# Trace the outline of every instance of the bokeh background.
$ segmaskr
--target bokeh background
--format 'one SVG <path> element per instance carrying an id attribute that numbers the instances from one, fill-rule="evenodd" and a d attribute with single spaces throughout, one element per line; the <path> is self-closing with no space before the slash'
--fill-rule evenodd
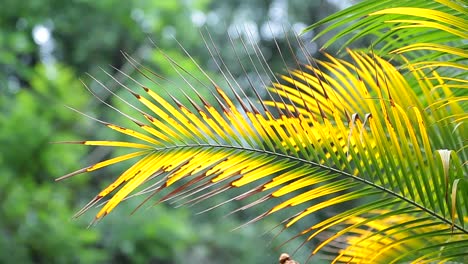
<path id="1" fill-rule="evenodd" d="M 72 215 L 129 164 L 112 166 L 108 169 L 56 183 L 54 179 L 77 169 L 115 155 L 110 149 L 58 144 L 50 142 L 92 139 L 115 139 L 116 135 L 98 123 L 65 107 L 70 106 L 94 117 L 120 124 L 126 124 L 123 117 L 100 102 L 87 91 L 81 81 L 98 94 L 105 102 L 124 107 L 123 103 L 102 88 L 101 83 L 124 98 L 129 98 L 110 76 L 127 83 L 128 79 L 116 69 L 137 77 L 137 71 L 121 53 L 125 52 L 154 71 L 167 77 L 171 82 L 160 81 L 165 88 L 184 84 L 157 48 L 161 49 L 190 71 L 196 69 L 178 45 L 177 40 L 213 78 L 222 78 L 199 32 L 204 32 L 205 40 L 209 35 L 227 62 L 237 61 L 236 54 L 230 48 L 229 34 L 234 40 L 242 38 L 259 45 L 273 71 L 281 72 L 286 68 L 278 54 L 274 39 L 283 50 L 289 48 L 283 31 L 299 32 L 312 23 L 345 6 L 343 1 L 305 0 L 238 0 L 228 1 L 194 0 L 163 1 L 159 0 L 131 0 L 125 1 L 103 0 L 30 0 L 26 1 L 0 0 L 0 263 L 272 263 L 276 263 L 280 252 L 292 252 L 302 241 L 294 241 L 278 249 L 284 239 L 274 239 L 275 232 L 269 232 L 284 216 L 270 217 L 260 222 L 231 232 L 236 227 L 262 212 L 266 208 L 255 208 L 247 212 L 224 217 L 228 213 L 240 205 L 233 203 L 208 213 L 196 215 L 203 207 L 187 207 L 175 208 L 169 204 L 162 204 L 130 214 L 142 199 L 136 198 L 125 202 L 106 218 L 94 226 L 86 228 L 95 215 L 93 210 L 75 220 Z M 315 32 L 310 32 L 302 37 L 309 53 L 319 57 L 320 42 L 309 42 Z M 241 68 L 234 63 L 230 70 L 242 86 L 247 80 Z M 280 235 L 288 238 L 295 234 L 293 227 Z M 214 204 L 226 199 L 220 196 L 214 199 Z M 148 84 L 152 89 L 159 90 L 156 84 Z M 307 247 L 303 247 L 303 254 L 308 253 Z M 253 70 L 247 66 L 247 74 Z"/>

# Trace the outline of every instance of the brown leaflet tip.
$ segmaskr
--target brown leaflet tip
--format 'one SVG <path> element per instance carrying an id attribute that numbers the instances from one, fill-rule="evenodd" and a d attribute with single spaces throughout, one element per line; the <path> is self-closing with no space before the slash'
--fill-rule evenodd
<path id="1" fill-rule="evenodd" d="M 65 175 L 55 179 L 55 181 L 60 181 L 74 176 L 85 172 L 90 168 L 92 167 L 90 166 L 83 168 L 78 170 Z"/>
<path id="2" fill-rule="evenodd" d="M 203 98 L 201 96 L 200 99 L 205 107 L 209 108 L 210 107 L 212 106 Z"/>
<path id="3" fill-rule="evenodd" d="M 150 122 L 154 122 L 155 120 L 152 116 L 145 114 L 143 114 L 145 118 L 149 120 Z"/>
<path id="4" fill-rule="evenodd" d="M 137 120 L 132 120 L 134 123 L 140 127 L 144 127 L 148 125 L 142 123 Z"/>
<path id="5" fill-rule="evenodd" d="M 142 88 L 146 91 L 144 92 L 149 92 L 150 90 L 150 89 L 144 86 Z"/>
<path id="6" fill-rule="evenodd" d="M 322 109 L 320 107 L 319 113 L 320 111 L 320 117 L 321 115 L 322 119 L 330 119 L 328 117 Z"/>
<path id="7" fill-rule="evenodd" d="M 202 110 L 191 98 L 187 96 L 186 98 L 187 98 L 192 106 L 199 112 L 203 111 Z M 203 100 L 200 96 L 200 99 L 202 99 L 202 102 Z"/>
<path id="8" fill-rule="evenodd" d="M 187 109 L 181 102 L 171 95 L 169 95 L 171 98 L 179 108 L 183 108 Z"/>
<path id="9" fill-rule="evenodd" d="M 201 174 L 187 182 L 180 186 L 174 189 L 174 190 L 167 194 L 158 201 L 160 203 L 168 201 L 170 199 L 174 198 L 178 194 L 185 190 L 189 187 L 200 181 L 204 178 L 206 177 L 206 173 L 201 173 Z M 162 188 L 166 188 L 168 183 L 166 182 L 160 187 Z"/>
<path id="10" fill-rule="evenodd" d="M 95 217 L 88 225 L 87 227 L 88 229 L 95 225 L 100 219 L 101 218 Z"/>
<path id="11" fill-rule="evenodd" d="M 236 197 L 236 200 L 240 200 L 245 199 L 256 194 L 261 192 L 262 186 L 260 186 L 256 187 L 256 188 L 246 192 Z M 232 183 L 231 184 L 232 186 Z"/>
<path id="12" fill-rule="evenodd" d="M 109 214 L 109 212 L 107 211 L 105 212 L 100 216 L 95 216 L 95 217 L 88 227 L 95 225 L 98 221 L 102 220 L 103 218 Z"/>
<path id="13" fill-rule="evenodd" d="M 137 98 L 139 101 L 142 97 L 142 96 L 136 93 L 132 92 L 130 93 Z"/>
<path id="14" fill-rule="evenodd" d="M 117 125 L 109 123 L 107 123 L 106 126 L 111 127 L 112 126 L 125 131 L 125 130 L 129 130 L 127 128 Z"/>
<path id="15" fill-rule="evenodd" d="M 267 216 L 267 213 L 264 213 L 254 218 L 239 226 L 231 230 L 231 231 L 235 231 L 248 225 L 258 221 L 262 219 L 266 216 Z"/>
<path id="16" fill-rule="evenodd" d="M 97 195 L 92 199 L 92 200 L 88 202 L 85 206 L 76 213 L 74 214 L 73 218 L 77 218 L 83 214 L 92 207 L 104 197 L 105 196 Z"/>
<path id="17" fill-rule="evenodd" d="M 211 81 L 211 83 L 215 89 L 219 92 L 221 89 L 215 82 Z"/>
<path id="18" fill-rule="evenodd" d="M 101 123 L 106 126 L 107 126 L 114 125 L 108 122 L 102 121 L 98 121 Z"/>
<path id="19" fill-rule="evenodd" d="M 251 103 L 249 99 L 249 104 L 251 111 L 248 112 L 252 113 L 255 114 L 255 115 L 260 113 L 258 109 L 254 106 L 252 102 Z"/>
<path id="20" fill-rule="evenodd" d="M 52 142 L 48 142 L 51 144 L 85 144 L 86 141 L 54 141 Z"/>
<path id="21" fill-rule="evenodd" d="M 131 215 L 134 215 L 136 212 L 137 211 L 153 197 L 162 189 L 161 186 L 156 189 L 147 197 L 138 205 L 137 206 L 131 213 Z M 153 204 L 154 207 L 157 204 Z"/>

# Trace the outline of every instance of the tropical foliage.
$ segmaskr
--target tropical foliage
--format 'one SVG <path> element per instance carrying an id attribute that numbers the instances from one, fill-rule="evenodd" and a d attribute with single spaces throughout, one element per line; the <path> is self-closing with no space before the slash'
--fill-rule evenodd
<path id="1" fill-rule="evenodd" d="M 96 221 L 110 213 L 121 202 L 131 196 L 147 194 L 148 199 L 157 196 L 159 202 L 171 201 L 181 204 L 199 203 L 222 193 L 232 194 L 224 203 L 208 206 L 207 211 L 231 201 L 247 201 L 236 212 L 264 205 L 266 211 L 247 222 L 255 222 L 280 211 L 285 211 L 290 215 L 282 223 L 284 230 L 300 222 L 309 226 L 292 238 L 316 243 L 309 256 L 322 252 L 338 263 L 382 263 L 452 261 L 462 263 L 467 261 L 468 233 L 467 225 L 468 201 L 466 126 L 467 53 L 466 42 L 468 29 L 467 8 L 463 1 L 427 0 L 393 1 L 363 1 L 311 26 L 308 30 L 331 23 L 316 37 L 334 32 L 324 48 L 340 41 L 345 46 L 366 35 L 372 43 L 368 49 L 346 51 L 335 55 L 325 53 L 326 59 L 317 61 L 309 55 L 306 46 L 301 46 L 305 60 L 300 62 L 293 52 L 279 51 L 279 56 L 292 58 L 297 62 L 278 78 L 272 72 L 254 41 L 241 40 L 242 48 L 259 76 L 269 76 L 273 84 L 262 81 L 265 88 L 257 86 L 249 79 L 250 88 L 241 87 L 230 72 L 217 47 L 210 46 L 207 35 L 203 38 L 224 80 L 216 80 L 203 71 L 187 52 L 183 50 L 201 73 L 196 74 L 187 70 L 170 57 L 162 53 L 191 90 L 189 96 L 184 91 L 179 99 L 171 96 L 174 87 L 160 87 L 161 77 L 125 55 L 142 76 L 153 82 L 154 88 L 129 76 L 139 90 L 114 80 L 137 99 L 133 102 L 107 90 L 132 109 L 131 114 L 110 106 L 135 124 L 135 128 L 125 127 L 94 119 L 109 128 L 128 137 L 129 141 L 111 140 L 95 140 L 72 142 L 86 145 L 129 148 L 129 152 L 86 167 L 59 178 L 63 179 L 132 159 L 137 160 L 113 182 L 94 197 L 76 216 L 96 205 L 102 205 L 96 216 Z M 318 221 L 311 217 L 320 210 L 333 210 L 333 215 Z M 251 99 L 245 95 L 247 89 L 257 96 Z M 159 91 L 170 96 L 169 100 L 160 95 Z"/>

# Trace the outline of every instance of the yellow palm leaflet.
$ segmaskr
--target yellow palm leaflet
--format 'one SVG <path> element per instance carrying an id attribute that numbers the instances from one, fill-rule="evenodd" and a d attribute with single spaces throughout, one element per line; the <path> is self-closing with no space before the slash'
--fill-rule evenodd
<path id="1" fill-rule="evenodd" d="M 295 148 L 295 150 L 299 149 L 299 153 L 305 157 L 307 159 L 309 159 L 309 155 L 305 147 L 308 144 L 304 144 L 305 139 L 306 141 L 307 136 L 304 129 L 301 125 L 298 118 L 293 118 L 289 117 L 289 118 L 282 114 L 281 119 L 283 123 L 284 123 L 287 130 L 292 139 L 293 139 L 290 144 L 291 145 Z"/>
<path id="2" fill-rule="evenodd" d="M 349 182 L 341 180 L 340 182 L 333 182 L 335 183 L 319 186 L 311 190 L 302 193 L 279 204 L 271 209 L 269 213 L 273 213 L 286 207 L 293 206 L 303 203 L 316 198 L 343 190 L 348 189 L 349 187 Z"/>
<path id="3" fill-rule="evenodd" d="M 365 197 L 374 194 L 366 190 L 360 190 L 352 192 L 345 194 L 347 195 L 342 195 L 336 196 L 332 198 L 322 202 L 320 202 L 309 207 L 299 214 L 287 222 L 286 227 L 289 227 L 303 218 L 308 215 L 313 213 L 317 211 L 328 207 L 334 205 L 338 204 L 352 200 Z M 311 240 L 315 235 L 315 233 L 307 238 L 307 240 Z M 311 198 L 315 198 L 313 195 Z M 328 195 L 329 193 L 324 194 Z"/>
<path id="4" fill-rule="evenodd" d="M 83 144 L 85 145 L 96 146 L 100 146 L 119 147 L 124 147 L 142 149 L 153 149 L 154 147 L 148 145 L 130 142 L 114 141 L 84 141 Z"/>
<path id="5" fill-rule="evenodd" d="M 270 139 L 266 130 L 261 124 L 256 115 L 252 112 L 248 112 L 246 113 L 252 123 L 252 125 L 255 130 L 263 141 L 269 148 L 270 149 L 274 149 L 273 144 Z M 259 146 L 262 146 L 264 144 L 259 144 Z"/>
<path id="6" fill-rule="evenodd" d="M 309 87 L 320 87 L 318 81 L 311 79 L 316 77 L 311 77 L 310 79 L 306 79 L 308 86 L 291 78 L 287 76 L 282 76 L 282 78 L 290 83 L 293 83 L 295 87 L 299 88 L 303 91 L 298 91 L 297 89 L 288 87 L 284 85 L 276 85 L 282 89 L 271 89 L 271 91 L 276 93 L 282 96 L 289 96 L 293 101 L 295 103 L 300 106 L 304 106 L 305 103 L 307 103 L 307 106 L 316 113 L 320 113 L 317 107 L 318 104 L 324 104 L 326 100 L 323 95 L 315 91 L 311 91 Z M 295 74 L 302 78 L 303 76 L 299 74 Z M 305 113 L 309 113 L 306 110 Z"/>
<path id="7" fill-rule="evenodd" d="M 175 129 L 176 129 L 177 133 L 180 133 L 186 137 L 190 137 L 190 132 L 185 129 L 180 123 L 175 120 L 167 113 L 144 97 L 138 95 L 138 100 L 140 101 L 152 111 L 159 117 L 167 122 Z M 164 131 L 168 130 L 171 131 L 173 130 L 169 127 L 167 126 L 162 130 Z"/>
<path id="8" fill-rule="evenodd" d="M 190 119 L 190 121 L 194 123 L 196 127 L 202 131 L 204 133 L 211 138 L 216 139 L 215 135 L 213 133 L 208 126 L 193 113 L 183 106 L 180 107 L 180 108 L 183 113 Z"/>
<path id="9" fill-rule="evenodd" d="M 212 106 L 207 106 L 207 109 L 213 118 L 217 123 L 214 127 L 220 128 L 219 129 L 220 133 L 226 141 L 231 141 L 231 137 L 228 136 L 231 135 L 235 135 L 235 133 L 231 126 L 232 125 L 226 122 L 226 121 L 216 109 Z M 233 137 L 236 142 L 240 144 L 238 137 Z"/>
<path id="10" fill-rule="evenodd" d="M 242 186 L 257 180 L 266 176 L 273 175 L 278 172 L 284 170 L 288 169 L 293 166 L 297 164 L 298 163 L 293 162 L 281 161 L 283 162 L 279 162 L 271 164 L 270 163 L 268 167 L 262 167 L 252 170 L 248 172 L 243 172 L 243 176 L 240 179 L 233 182 L 232 183 L 233 186 L 238 187 Z"/>
<path id="11" fill-rule="evenodd" d="M 140 156 L 148 153 L 148 151 L 137 151 L 139 152 L 135 152 L 123 155 L 110 159 L 97 163 L 91 166 L 87 169 L 88 172 L 103 168 L 104 167 L 117 163 L 121 162 L 125 160 Z"/>
<path id="12" fill-rule="evenodd" d="M 165 124 L 159 120 L 150 116 L 146 115 L 144 115 L 145 118 L 161 131 L 161 132 L 155 129 L 154 129 L 149 132 L 162 139 L 164 139 L 165 144 L 166 143 L 170 143 L 174 144 L 175 142 L 180 141 L 182 137 L 170 128 Z"/>
<path id="13" fill-rule="evenodd" d="M 151 126 L 143 124 L 144 125 L 140 125 L 141 128 L 159 139 L 158 146 L 164 146 L 164 142 L 171 142 L 171 139 L 167 136 L 161 132 L 157 130 Z M 156 127 L 160 127 L 164 128 L 164 126 L 158 126 Z M 152 143 L 155 144 L 157 143 Z"/>
<path id="14" fill-rule="evenodd" d="M 124 134 L 128 135 L 141 140 L 154 144 L 159 145 L 160 143 L 156 140 L 155 139 L 143 134 L 130 129 L 126 128 L 111 124 L 108 124 L 107 126 L 112 129 Z"/>
<path id="15" fill-rule="evenodd" d="M 151 153 L 146 156 L 137 162 L 128 169 L 117 178 L 114 182 L 104 189 L 97 195 L 100 197 L 104 197 L 106 196 L 113 191 L 123 183 L 129 180 L 135 176 L 137 174 L 141 167 L 145 165 L 159 155 L 155 153 Z"/>
<path id="16" fill-rule="evenodd" d="M 274 197 L 279 197 L 300 189 L 306 187 L 328 180 L 335 177 L 331 175 L 318 175 L 315 173 L 311 176 L 305 176 L 299 172 L 296 174 L 287 173 L 287 178 L 281 175 L 277 182 L 273 182 L 269 184 L 265 185 L 265 189 L 269 189 L 283 183 L 287 182 L 300 176 L 302 176 L 301 179 L 298 179 L 280 188 L 271 194 Z"/>
<path id="17" fill-rule="evenodd" d="M 207 174 L 213 174 L 219 171 L 219 175 L 211 179 L 212 182 L 216 182 L 232 176 L 235 174 L 239 174 L 241 170 L 248 166 L 248 159 L 253 157 L 247 154 L 248 155 L 230 155 L 227 159 L 216 165 L 211 169 L 207 171 Z M 261 160 L 257 163 L 263 163 Z M 253 164 L 252 160 L 250 164 Z"/>
<path id="18" fill-rule="evenodd" d="M 191 159 L 188 159 L 187 164 L 184 165 L 177 170 L 173 172 L 171 176 L 166 182 L 168 186 L 179 180 L 184 177 L 196 174 L 206 169 L 212 168 L 216 164 L 221 162 L 231 155 L 233 153 L 229 151 L 211 152 L 206 152 L 200 151 L 202 152 L 195 155 L 192 154 L 190 155 Z"/>
<path id="19" fill-rule="evenodd" d="M 221 96 L 228 105 L 229 110 L 231 110 L 226 113 L 226 115 L 231 124 L 233 124 L 237 130 L 245 140 L 249 141 L 250 144 L 253 145 L 252 138 L 256 136 L 256 134 L 249 124 L 246 120 L 246 119 L 237 109 L 233 103 L 225 93 L 218 87 L 216 87 L 216 90 Z M 259 142 L 258 140 L 255 141 Z"/>
<path id="20" fill-rule="evenodd" d="M 136 188 L 140 185 L 148 178 L 158 172 L 158 168 L 165 166 L 163 162 L 167 161 L 164 159 L 160 159 L 159 155 L 151 155 L 145 162 L 141 162 L 138 166 L 132 167 L 123 174 L 123 179 L 119 181 L 124 181 L 127 183 L 121 187 L 110 199 L 97 214 L 96 217 L 98 219 L 106 215 L 112 211 L 120 202 Z M 105 190 L 98 195 L 103 197 L 113 190 L 114 188 L 109 189 L 111 190 Z M 113 182 L 116 186 L 121 185 L 117 182 Z"/>
<path id="21" fill-rule="evenodd" d="M 222 128 L 210 117 L 204 112 L 200 110 L 199 112 L 203 119 L 210 128 L 213 129 L 217 136 L 218 136 L 227 141 L 229 141 L 229 136 L 225 134 Z M 207 108 L 209 112 L 210 111 L 217 111 L 212 107 L 211 106 Z"/>
<path id="22" fill-rule="evenodd" d="M 306 168 L 298 167 L 289 170 L 275 177 L 269 182 L 263 185 L 263 189 L 264 191 L 281 185 L 285 183 L 289 182 L 298 178 L 302 178 L 293 182 L 296 183 L 308 179 L 307 174 L 311 174 L 315 172 L 314 168 Z M 281 196 L 281 194 L 279 195 L 272 193 L 272 196 Z M 287 191 L 284 193 L 288 193 L 291 191 Z M 281 188 L 284 188 L 288 185 L 285 186 Z"/>
<path id="23" fill-rule="evenodd" d="M 196 135 L 200 137 L 200 133 L 195 132 L 198 132 L 198 127 L 193 124 L 181 113 L 175 108 L 160 96 L 156 93 L 149 89 L 145 87 L 145 91 L 168 112 L 175 118 L 174 122 L 176 122 L 185 126 L 188 130 L 196 133 Z M 167 116 L 171 119 L 168 119 L 172 121 L 172 116 Z M 180 130 L 178 129 L 178 131 L 182 131 Z M 181 130 L 184 131 L 186 130 Z"/>
<path id="24" fill-rule="evenodd" d="M 449 67 L 465 71 L 468 71 L 468 66 L 460 63 L 451 62 L 439 61 L 426 61 L 422 62 L 417 62 L 412 64 L 412 66 L 420 69 L 424 69 L 429 68 L 431 69 L 435 67 Z"/>
<path id="25" fill-rule="evenodd" d="M 430 50 L 443 52 L 448 53 L 462 57 L 467 58 L 468 58 L 468 52 L 464 49 L 449 46 L 440 44 L 430 43 L 418 43 L 410 45 L 392 51 L 392 53 L 403 53 L 411 51 L 420 50 Z"/>
<path id="26" fill-rule="evenodd" d="M 401 8 L 390 8 L 372 13 L 369 15 L 392 14 L 397 14 L 401 15 L 402 14 L 432 19 L 433 20 L 443 22 L 450 25 L 457 27 L 461 29 L 467 29 L 468 21 L 456 16 L 451 15 L 441 11 L 427 9 L 425 8 Z M 425 23 L 427 21 L 417 21 L 421 23 Z M 468 35 L 465 35 L 464 38 L 468 38 Z"/>
<path id="27" fill-rule="evenodd" d="M 267 117 L 266 118 L 263 116 L 259 114 L 256 115 L 257 119 L 258 120 L 260 125 L 264 128 L 268 135 L 272 140 L 274 144 L 274 147 L 279 148 L 279 149 L 282 153 L 287 152 L 282 143 L 282 141 L 275 131 L 276 131 L 274 126 L 271 126 L 269 121 L 274 120 L 270 113 L 266 112 Z M 276 128 L 278 127 L 277 125 Z"/>

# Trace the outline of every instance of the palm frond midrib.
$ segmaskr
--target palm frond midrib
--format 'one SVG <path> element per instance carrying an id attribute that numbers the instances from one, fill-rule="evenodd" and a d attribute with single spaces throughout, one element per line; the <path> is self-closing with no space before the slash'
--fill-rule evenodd
<path id="1" fill-rule="evenodd" d="M 196 148 L 228 149 L 268 155 L 276 157 L 280 159 L 287 159 L 305 165 L 309 165 L 313 167 L 317 167 L 330 173 L 331 174 L 337 174 L 343 177 L 352 179 L 396 198 L 406 203 L 419 209 L 423 212 L 433 217 L 450 226 L 453 226 L 453 230 L 456 229 L 463 233 L 468 234 L 468 230 L 456 223 L 452 223 L 450 219 L 445 218 L 444 216 L 429 208 L 403 195 L 384 186 L 375 183 L 369 180 L 339 169 L 322 164 L 309 160 L 304 159 L 300 157 L 268 150 L 257 148 L 242 146 L 219 144 L 195 143 L 188 143 L 186 144 L 180 144 L 171 146 L 155 148 L 153 152 L 162 151 L 175 150 L 179 149 Z"/>

